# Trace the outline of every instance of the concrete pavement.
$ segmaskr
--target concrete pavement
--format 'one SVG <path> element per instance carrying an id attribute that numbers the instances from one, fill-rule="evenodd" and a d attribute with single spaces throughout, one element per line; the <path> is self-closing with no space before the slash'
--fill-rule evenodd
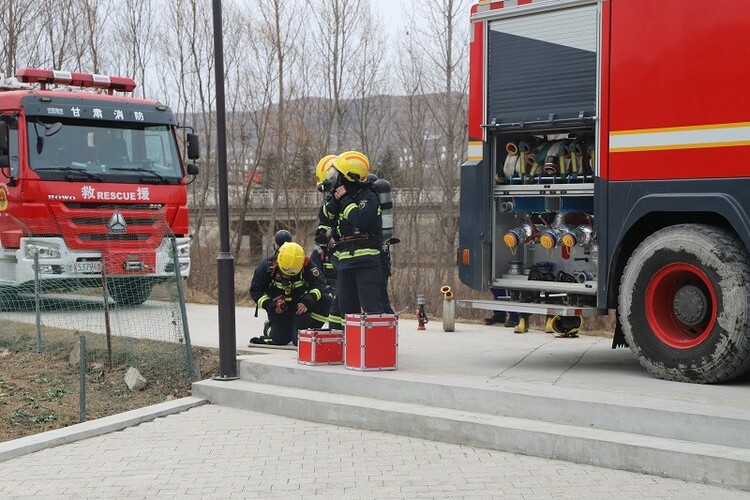
<path id="1" fill-rule="evenodd" d="M 750 493 L 652 476 L 418 439 L 315 423 L 214 405 L 204 405 L 127 429 L 38 452 L 0 464 L 0 498 L 278 498 L 303 498 L 317 496 L 324 498 L 480 498 L 542 499 L 563 498 L 590 499 L 675 498 L 750 499 Z"/>
<path id="2" fill-rule="evenodd" d="M 0 498 L 186 497 L 217 498 L 307 497 L 312 496 L 358 498 L 414 497 L 607 498 L 750 498 L 747 492 L 665 478 L 497 451 L 317 423 L 216 405 L 205 405 L 117 432 L 112 432 L 0 462 Z M 534 395 L 586 390 L 614 399 L 653 398 L 680 407 L 711 405 L 730 414 L 746 415 L 750 407 L 747 381 L 723 386 L 699 386 L 657 380 L 643 370 L 628 349 L 610 350 L 611 339 L 583 336 L 577 339 L 559 339 L 537 332 L 517 336 L 503 327 L 456 323 L 456 332 L 444 333 L 439 322 L 430 322 L 426 331 L 417 331 L 415 320 L 401 320 L 400 329 L 399 371 L 378 373 L 384 386 L 409 382 L 438 383 L 452 381 L 484 390 L 518 391 Z M 255 366 L 265 374 L 264 364 L 287 371 L 296 366 L 295 352 L 246 348 L 248 339 L 263 324 L 264 317 L 253 318 L 253 308 L 237 308 L 237 348 L 254 353 L 248 358 L 268 360 Z M 193 345 L 218 346 L 218 306 L 189 304 L 188 309 Z M 314 367 L 314 372 L 329 380 L 345 370 L 340 367 Z M 554 415 L 560 408 L 549 407 Z"/>

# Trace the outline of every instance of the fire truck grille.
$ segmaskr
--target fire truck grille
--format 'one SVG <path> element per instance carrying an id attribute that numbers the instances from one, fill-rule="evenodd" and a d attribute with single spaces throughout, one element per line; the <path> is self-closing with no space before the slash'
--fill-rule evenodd
<path id="1" fill-rule="evenodd" d="M 147 234 L 110 234 L 112 235 L 104 234 L 84 234 L 79 237 L 83 241 L 90 241 L 94 242 L 103 241 L 144 241 L 148 240 L 150 236 Z"/>
<path id="2" fill-rule="evenodd" d="M 70 220 L 77 225 L 86 226 L 107 226 L 110 218 L 100 217 L 75 217 Z M 125 217 L 125 220 L 128 225 L 145 226 L 152 226 L 156 224 L 157 220 L 156 218 L 139 218 Z"/>
<path id="3" fill-rule="evenodd" d="M 105 210 L 118 210 L 122 211 L 141 210 L 160 211 L 163 205 L 158 204 L 144 204 L 122 205 L 97 203 L 68 202 L 63 204 L 69 209 L 82 209 Z"/>

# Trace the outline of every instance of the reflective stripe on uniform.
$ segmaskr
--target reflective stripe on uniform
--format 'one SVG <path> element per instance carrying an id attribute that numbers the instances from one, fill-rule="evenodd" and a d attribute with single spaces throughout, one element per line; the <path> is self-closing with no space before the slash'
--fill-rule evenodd
<path id="1" fill-rule="evenodd" d="M 324 205 L 322 208 L 323 213 L 326 218 L 330 219 L 334 219 L 336 215 L 328 210 L 327 206 Z"/>
<path id="2" fill-rule="evenodd" d="M 313 294 L 316 297 L 316 301 L 320 300 L 322 295 L 320 290 L 318 289 L 312 289 L 309 293 Z"/>
<path id="3" fill-rule="evenodd" d="M 343 325 L 343 319 L 342 317 L 331 314 L 330 313 L 327 319 L 330 324 L 334 324 Z"/>
<path id="4" fill-rule="evenodd" d="M 334 256 L 340 261 L 358 257 L 371 256 L 378 256 L 382 252 L 378 249 L 370 248 L 361 248 L 353 251 L 354 252 L 343 250 L 345 251 L 335 251 Z"/>
<path id="5" fill-rule="evenodd" d="M 328 322 L 328 316 L 320 315 L 316 313 L 312 312 L 311 313 L 310 315 L 312 319 L 325 323 L 327 320 Z"/>
<path id="6" fill-rule="evenodd" d="M 270 299 L 270 298 L 267 294 L 263 294 L 259 299 L 257 303 L 259 307 L 263 308 L 263 305 L 266 301 Z"/>
<path id="7" fill-rule="evenodd" d="M 348 219 L 348 215 L 352 212 L 351 211 L 358 207 L 356 203 L 351 203 L 344 209 L 343 214 L 342 214 L 345 219 Z"/>

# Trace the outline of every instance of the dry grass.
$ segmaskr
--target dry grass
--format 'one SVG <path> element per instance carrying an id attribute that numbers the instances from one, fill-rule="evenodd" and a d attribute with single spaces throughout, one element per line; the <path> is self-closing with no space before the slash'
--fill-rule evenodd
<path id="1" fill-rule="evenodd" d="M 34 353 L 35 340 L 33 325 L 5 323 L 0 338 L 0 442 L 71 425 L 79 422 L 80 374 L 79 367 L 69 365 L 68 357 L 78 339 L 77 332 L 67 330 L 45 331 L 43 353 Z M 111 371 L 101 363 L 87 363 L 86 384 L 86 416 L 87 420 L 103 417 L 189 395 L 190 383 L 181 360 L 174 360 L 174 350 L 166 347 L 164 342 L 137 340 L 138 357 L 149 361 L 136 366 L 149 382 L 144 390 L 132 393 L 123 381 L 128 365 L 120 355 L 121 362 L 116 362 Z M 194 358 L 200 368 L 202 377 L 210 376 L 218 372 L 218 358 L 214 349 L 193 348 Z M 104 344 L 102 336 L 86 335 L 87 345 L 91 345 L 90 357 L 99 360 L 105 359 L 100 350 Z"/>

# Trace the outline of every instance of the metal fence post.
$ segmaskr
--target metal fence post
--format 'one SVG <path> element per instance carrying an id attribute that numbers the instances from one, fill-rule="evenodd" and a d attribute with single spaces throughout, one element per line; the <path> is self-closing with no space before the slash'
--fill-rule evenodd
<path id="1" fill-rule="evenodd" d="M 175 271 L 175 277 L 177 285 L 178 294 L 178 298 L 185 342 L 186 350 L 186 356 L 188 375 L 191 381 L 195 381 L 200 378 L 195 372 L 193 356 L 186 309 L 183 284 L 179 260 L 177 253 L 176 240 L 173 234 L 170 239 L 172 248 L 173 264 Z"/>
<path id="2" fill-rule="evenodd" d="M 39 258 L 38 251 L 34 251 L 34 266 L 35 282 L 34 286 L 35 292 L 35 309 L 36 331 L 36 352 L 41 354 L 42 345 L 41 322 L 41 286 L 40 279 Z"/>
<path id="3" fill-rule="evenodd" d="M 85 422 L 86 418 L 86 343 L 84 335 L 80 335 L 80 352 L 79 356 L 80 376 L 80 386 L 79 409 L 79 422 Z"/>

